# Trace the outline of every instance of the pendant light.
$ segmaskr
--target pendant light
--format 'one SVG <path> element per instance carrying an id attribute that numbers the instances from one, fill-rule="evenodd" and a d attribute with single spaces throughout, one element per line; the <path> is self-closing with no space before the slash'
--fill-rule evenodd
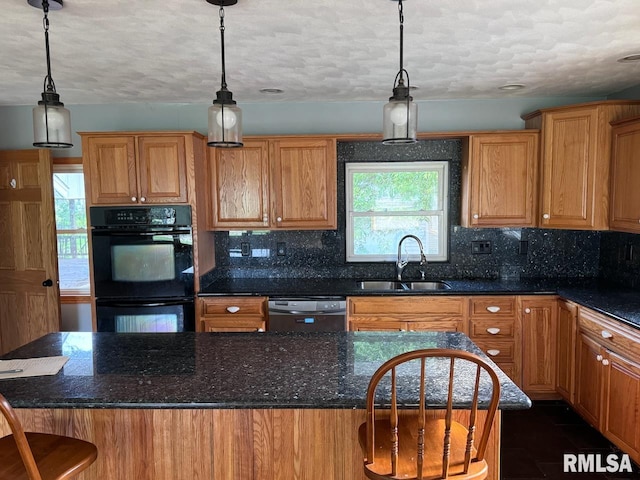
<path id="1" fill-rule="evenodd" d="M 208 146 L 225 148 L 242 147 L 242 114 L 241 109 L 237 107 L 236 103 L 232 97 L 232 92 L 227 89 L 225 67 L 224 30 L 224 6 L 229 6 L 237 4 L 237 0 L 206 0 L 208 3 L 220 6 L 219 12 L 220 22 L 221 46 L 221 59 L 222 69 L 221 86 L 220 90 L 216 92 L 216 98 L 208 111 Z"/>
<path id="2" fill-rule="evenodd" d="M 50 51 L 49 44 L 49 24 L 48 15 L 49 9 L 58 10 L 62 8 L 63 4 L 62 0 L 52 0 L 51 4 L 46 0 L 28 0 L 29 4 L 37 8 L 42 8 L 44 15 L 43 21 L 47 67 L 47 74 L 44 80 L 44 86 L 42 94 L 42 100 L 38 101 L 38 105 L 33 110 L 34 141 L 33 146 L 40 148 L 69 148 L 73 146 L 71 142 L 71 135 L 70 112 L 64 106 L 56 92 L 55 85 L 51 73 Z"/>
<path id="3" fill-rule="evenodd" d="M 400 25 L 400 68 L 397 74 L 394 82 L 393 95 L 389 98 L 389 102 L 384 106 L 383 113 L 383 144 L 398 144 L 415 143 L 417 135 L 417 106 L 410 95 L 410 85 L 408 72 L 403 68 L 403 26 L 404 20 L 402 0 L 391 0 L 398 1 L 398 5 Z"/>

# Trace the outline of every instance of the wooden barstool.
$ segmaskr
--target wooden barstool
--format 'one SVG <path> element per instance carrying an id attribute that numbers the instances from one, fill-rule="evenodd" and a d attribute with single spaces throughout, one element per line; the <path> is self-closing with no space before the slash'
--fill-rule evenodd
<path id="1" fill-rule="evenodd" d="M 367 394 L 367 420 L 359 427 L 359 441 L 364 457 L 364 474 L 372 480 L 396 479 L 417 480 L 453 479 L 457 480 L 486 479 L 489 468 L 484 457 L 500 394 L 500 383 L 494 369 L 477 355 L 457 350 L 439 349 L 426 349 L 404 353 L 389 360 L 374 373 L 369 384 Z M 447 394 L 445 418 L 430 418 L 426 410 L 427 371 L 432 367 L 431 378 L 443 383 Z M 399 416 L 397 396 L 398 376 L 410 376 L 419 380 L 415 401 L 419 408 L 402 409 Z M 484 383 L 491 385 L 491 395 L 486 410 L 486 417 L 477 446 L 475 440 L 479 390 L 481 375 Z M 464 396 L 465 408 L 470 411 L 468 424 L 464 425 L 452 420 L 454 390 L 457 397 Z M 381 380 L 390 374 L 389 402 L 383 400 L 390 408 L 376 410 L 375 403 L 382 401 L 376 394 L 376 390 Z M 416 370 L 404 370 L 412 360 Z M 430 358 L 442 358 L 431 365 Z"/>
<path id="2" fill-rule="evenodd" d="M 89 442 L 74 438 L 60 435 L 28 432 L 24 432 L 19 420 L 6 398 L 0 394 L 0 408 L 10 427 L 12 434 L 0 439 L 0 480 L 61 480 L 71 478 L 86 469 L 97 459 L 97 449 L 95 445 Z"/>

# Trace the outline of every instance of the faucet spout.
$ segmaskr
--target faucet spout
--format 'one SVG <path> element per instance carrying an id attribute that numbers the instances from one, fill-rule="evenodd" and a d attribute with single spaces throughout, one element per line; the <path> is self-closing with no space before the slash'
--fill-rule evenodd
<path id="1" fill-rule="evenodd" d="M 402 237 L 398 244 L 398 252 L 396 264 L 396 276 L 398 281 L 402 281 L 402 274 L 404 270 L 408 263 L 408 260 L 402 260 L 402 245 L 405 240 L 409 238 L 414 239 L 417 243 L 419 248 L 420 254 L 420 262 L 422 278 L 424 279 L 425 275 L 424 267 L 425 269 L 427 263 L 426 257 L 424 251 L 423 245 L 420 239 L 416 235 L 409 234 Z"/>

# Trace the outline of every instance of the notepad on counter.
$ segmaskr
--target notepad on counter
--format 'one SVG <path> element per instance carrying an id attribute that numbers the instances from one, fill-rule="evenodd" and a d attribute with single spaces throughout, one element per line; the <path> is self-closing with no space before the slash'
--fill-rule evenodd
<path id="1" fill-rule="evenodd" d="M 7 379 L 36 376 L 56 375 L 70 358 L 67 356 L 53 356 L 51 357 L 44 357 L 20 359 L 0 360 L 0 380 Z"/>

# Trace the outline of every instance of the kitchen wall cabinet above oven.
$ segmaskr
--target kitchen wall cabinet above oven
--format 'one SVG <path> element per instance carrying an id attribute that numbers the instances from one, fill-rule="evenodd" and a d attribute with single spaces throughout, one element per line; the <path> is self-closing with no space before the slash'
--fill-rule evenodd
<path id="1" fill-rule="evenodd" d="M 195 132 L 100 132 L 96 133 L 80 133 L 82 139 L 83 165 L 87 187 L 87 203 L 91 205 L 173 204 L 187 203 L 193 200 L 189 198 L 188 179 L 189 169 L 193 169 L 194 149 L 200 149 L 203 136 Z"/>
<path id="2" fill-rule="evenodd" d="M 539 131 L 511 131 L 491 133 L 474 133 L 469 136 L 467 150 L 463 159 L 463 171 L 462 225 L 466 227 L 500 227 L 509 226 L 532 227 L 536 225 L 537 200 Z"/>
<path id="3" fill-rule="evenodd" d="M 328 137 L 289 137 L 245 138 L 244 147 L 236 149 L 208 149 L 208 228 L 214 230 L 276 229 L 317 230 L 337 228 L 337 178 L 336 139 Z"/>
<path id="4" fill-rule="evenodd" d="M 611 129 L 610 122 L 640 114 L 640 101 L 603 101 L 538 110 L 523 116 L 526 128 L 537 128 L 541 130 L 541 181 L 540 186 L 541 208 L 538 225 L 544 228 L 559 228 L 593 230 L 605 230 L 609 228 L 609 193 L 611 150 Z"/>

